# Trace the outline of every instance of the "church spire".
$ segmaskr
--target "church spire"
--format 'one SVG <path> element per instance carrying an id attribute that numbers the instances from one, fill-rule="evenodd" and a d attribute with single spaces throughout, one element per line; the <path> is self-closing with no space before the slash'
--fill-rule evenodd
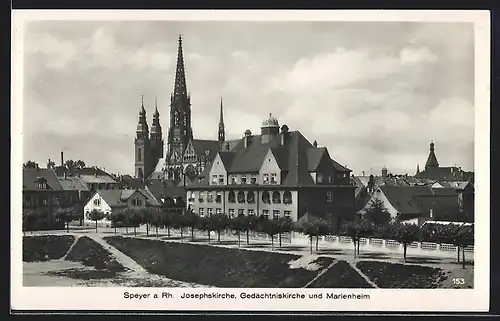
<path id="1" fill-rule="evenodd" d="M 416 172 L 416 174 L 419 174 L 420 173 L 419 164 L 420 163 L 417 163 Z"/>
<path id="2" fill-rule="evenodd" d="M 221 143 L 225 141 L 225 129 L 223 117 L 223 105 L 222 98 L 221 96 L 220 109 L 220 117 L 218 129 L 218 139 Z"/>
<path id="3" fill-rule="evenodd" d="M 439 167 L 439 162 L 438 164 L 437 158 L 434 151 L 434 145 L 433 141 L 431 141 L 430 146 L 430 150 L 429 155 L 427 161 L 425 165 L 425 169 L 432 167 Z"/>
<path id="4" fill-rule="evenodd" d="M 187 95 L 187 90 L 185 73 L 183 56 L 182 41 L 182 37 L 183 36 L 179 35 L 178 43 L 178 47 L 177 62 L 175 79 L 174 90 L 174 94 L 173 92 L 174 97 L 177 96 L 182 96 Z"/>

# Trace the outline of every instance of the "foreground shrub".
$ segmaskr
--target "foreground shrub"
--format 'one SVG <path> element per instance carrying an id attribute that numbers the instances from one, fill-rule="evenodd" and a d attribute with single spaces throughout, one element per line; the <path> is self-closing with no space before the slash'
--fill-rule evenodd
<path id="1" fill-rule="evenodd" d="M 66 254 L 71 246 L 75 242 L 75 237 L 71 235 L 46 235 L 42 236 L 33 236 L 23 237 L 23 262 L 47 261 L 51 260 L 60 259 Z"/>
<path id="2" fill-rule="evenodd" d="M 357 272 L 345 261 L 342 260 L 334 265 L 327 271 L 320 276 L 312 283 L 307 287 L 312 288 L 372 288 L 372 286 Z"/>
<path id="3" fill-rule="evenodd" d="M 79 262 L 86 266 L 90 266 L 99 269 L 103 269 L 114 272 L 122 272 L 127 270 L 112 257 L 110 253 L 106 250 L 99 244 L 93 240 L 85 236 L 81 236 L 78 240 L 74 247 L 71 250 L 66 257 L 66 260 L 77 262 Z"/>
<path id="4" fill-rule="evenodd" d="M 442 269 L 416 265 L 412 265 L 396 264 L 384 262 L 370 261 L 359 261 L 356 265 L 366 276 L 381 288 L 437 288 L 443 282 L 446 277 Z"/>
<path id="5" fill-rule="evenodd" d="M 320 257 L 314 262 L 320 266 L 316 271 L 310 271 L 303 268 L 291 269 L 288 262 L 299 259 L 298 255 L 283 254 L 268 252 L 232 249 L 201 245 L 119 237 L 105 237 L 107 242 L 133 259 L 151 273 L 162 275 L 175 280 L 219 287 L 281 287 L 286 288 L 303 287 L 327 266 L 333 262 L 332 258 Z"/>

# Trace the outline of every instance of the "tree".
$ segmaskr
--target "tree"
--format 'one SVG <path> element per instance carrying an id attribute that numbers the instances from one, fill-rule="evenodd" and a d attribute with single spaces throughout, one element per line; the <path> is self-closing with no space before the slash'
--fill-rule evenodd
<path id="1" fill-rule="evenodd" d="M 379 227 L 386 225 L 390 222 L 391 218 L 390 214 L 385 207 L 383 201 L 378 199 L 373 199 L 370 203 L 364 214 L 364 218 L 368 221 Z"/>
<path id="2" fill-rule="evenodd" d="M 439 238 L 442 242 L 451 243 L 457 247 L 457 262 L 460 263 L 460 251 L 462 251 L 462 260 L 463 268 L 465 268 L 465 247 L 474 244 L 474 227 L 471 225 L 469 226 L 450 223 L 445 225 L 440 224 L 438 228 L 436 223 L 435 226 Z"/>
<path id="3" fill-rule="evenodd" d="M 392 239 L 399 242 L 403 245 L 403 249 L 404 261 L 406 264 L 407 249 L 408 245 L 419 240 L 420 232 L 419 226 L 415 224 L 407 224 L 396 222 L 391 225 L 391 231 L 393 232 Z"/>
<path id="4" fill-rule="evenodd" d="M 138 236 L 137 235 L 136 229 L 143 221 L 142 212 L 141 210 L 131 209 L 130 213 L 127 217 L 127 223 L 133 226 L 134 230 L 134 237 Z"/>
<path id="5" fill-rule="evenodd" d="M 89 213 L 90 220 L 95 221 L 96 234 L 97 232 L 97 223 L 98 221 L 103 219 L 105 216 L 103 212 L 99 210 L 95 209 Z"/>
<path id="6" fill-rule="evenodd" d="M 78 214 L 76 208 L 74 207 L 64 207 L 66 208 L 61 208 L 57 210 L 56 214 L 56 218 L 60 221 L 65 223 L 67 229 L 67 233 L 69 233 L 69 223 L 78 218 Z"/>
<path id="7" fill-rule="evenodd" d="M 154 211 L 155 213 L 156 209 L 150 207 L 146 207 L 141 210 L 142 219 L 142 223 L 145 223 L 146 227 L 146 235 L 149 236 L 149 225 L 152 221 L 154 216 Z"/>
<path id="8" fill-rule="evenodd" d="M 194 239 L 194 228 L 198 226 L 198 221 L 199 217 L 190 209 L 186 209 L 185 211 L 184 209 L 183 216 L 184 216 L 183 221 L 185 222 L 185 226 L 189 227 L 191 231 L 191 240 L 193 243 Z"/>
<path id="9" fill-rule="evenodd" d="M 31 169 L 37 168 L 39 167 L 38 163 L 34 162 L 35 161 L 28 160 L 27 162 L 23 164 L 23 168 L 33 168 Z"/>
<path id="10" fill-rule="evenodd" d="M 279 247 L 281 247 L 282 246 L 281 237 L 283 233 L 286 233 L 292 231 L 293 227 L 293 221 L 288 217 L 282 217 L 278 219 L 278 229 L 279 243 Z"/>
<path id="11" fill-rule="evenodd" d="M 112 223 L 113 228 L 114 226 L 114 230 L 115 236 L 117 233 L 117 229 L 118 225 L 124 224 L 126 220 L 125 215 L 121 210 L 120 212 L 119 212 L 115 214 L 110 214 L 109 218 Z"/>
<path id="12" fill-rule="evenodd" d="M 310 240 L 310 252 L 313 253 L 313 237 L 316 237 L 316 250 L 318 250 L 318 236 L 326 230 L 329 225 L 324 219 L 315 217 L 310 220 L 304 221 L 297 221 L 295 224 L 295 228 L 297 231 L 309 236 Z"/>
<path id="13" fill-rule="evenodd" d="M 158 237 L 158 228 L 162 226 L 164 226 L 164 212 L 160 210 L 154 212 L 151 221 L 152 226 L 154 226 L 156 231 L 156 237 Z"/>
<path id="14" fill-rule="evenodd" d="M 174 225 L 175 213 L 170 210 L 171 209 L 163 208 L 161 211 L 162 223 L 161 225 L 166 228 L 167 228 L 167 235 L 170 239 L 170 228 L 175 226 Z"/>
<path id="15" fill-rule="evenodd" d="M 230 224 L 229 225 L 232 230 L 236 231 L 238 239 L 238 247 L 240 247 L 241 241 L 241 232 L 244 232 L 245 230 L 245 220 L 246 216 L 242 215 L 239 215 L 239 216 L 231 218 L 230 220 Z"/>
<path id="16" fill-rule="evenodd" d="M 218 238 L 217 242 L 220 242 L 220 236 L 221 232 L 229 227 L 229 221 L 227 215 L 220 213 L 222 214 L 217 214 L 209 216 L 213 219 L 212 220 L 214 229 L 216 231 Z"/>
<path id="17" fill-rule="evenodd" d="M 40 217 L 40 213 L 36 210 L 34 209 L 26 208 L 24 209 L 23 210 L 22 216 L 23 222 L 23 231 L 32 231 L 34 228 Z"/>
<path id="18" fill-rule="evenodd" d="M 260 227 L 261 225 L 261 230 L 267 234 L 271 237 L 272 245 L 272 251 L 274 248 L 274 236 L 280 232 L 280 223 L 278 219 L 269 219 L 265 218 L 261 220 Z"/>

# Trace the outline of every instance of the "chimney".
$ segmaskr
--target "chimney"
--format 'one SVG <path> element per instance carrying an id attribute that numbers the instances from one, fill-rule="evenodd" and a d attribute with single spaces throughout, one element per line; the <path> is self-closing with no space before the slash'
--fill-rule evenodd
<path id="1" fill-rule="evenodd" d="M 365 174 L 365 171 L 362 171 L 362 175 L 364 178 Z"/>
<path id="2" fill-rule="evenodd" d="M 285 123 L 281 128 L 281 145 L 284 146 L 288 139 L 289 133 L 289 129 L 287 125 Z"/>
<path id="3" fill-rule="evenodd" d="M 315 148 L 317 148 L 318 144 L 316 140 L 313 142 L 314 149 Z"/>
<path id="4" fill-rule="evenodd" d="M 60 153 L 61 166 L 64 166 L 64 154 L 62 150 Z"/>
<path id="5" fill-rule="evenodd" d="M 251 136 L 252 134 L 250 130 L 248 128 L 244 133 L 244 147 L 246 148 L 250 145 L 251 141 Z"/>

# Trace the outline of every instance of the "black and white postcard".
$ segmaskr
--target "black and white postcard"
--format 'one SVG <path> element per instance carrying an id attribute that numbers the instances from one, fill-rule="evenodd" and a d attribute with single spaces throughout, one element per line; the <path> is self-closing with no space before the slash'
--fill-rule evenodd
<path id="1" fill-rule="evenodd" d="M 490 20 L 488 11 L 48 11 L 13 11 L 12 37 L 12 243 L 11 276 L 12 308 L 21 310 L 308 311 L 486 311 L 489 303 L 489 158 Z"/>

